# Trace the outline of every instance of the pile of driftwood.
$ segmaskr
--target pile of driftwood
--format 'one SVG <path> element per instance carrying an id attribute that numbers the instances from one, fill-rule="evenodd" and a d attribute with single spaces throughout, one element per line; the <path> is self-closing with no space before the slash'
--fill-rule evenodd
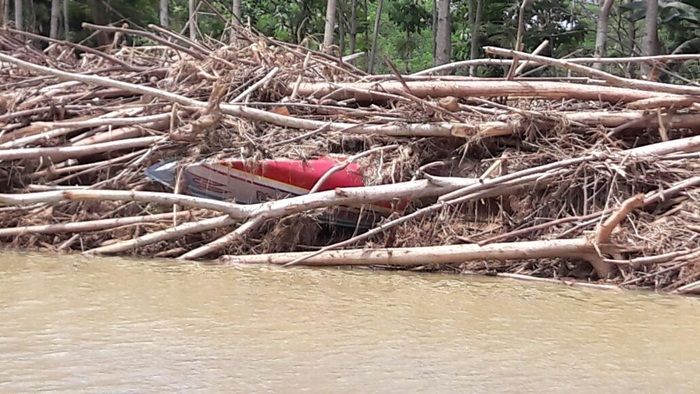
<path id="1" fill-rule="evenodd" d="M 0 237 L 7 246 L 93 253 L 222 260 L 229 262 L 293 265 L 350 265 L 482 273 L 657 289 L 687 293 L 700 292 L 700 86 L 690 81 L 683 85 L 628 79 L 585 66 L 594 59 L 559 60 L 498 48 L 485 48 L 497 58 L 453 64 L 411 75 L 369 75 L 341 58 L 262 37 L 242 28 L 232 32 L 231 45 L 211 39 L 200 43 L 153 25 L 150 31 L 85 24 L 84 28 L 112 34 L 113 44 L 99 50 L 11 30 L 0 31 Z M 194 196 L 178 185 L 173 191 L 145 176 L 146 167 L 176 157 L 181 165 L 208 158 L 237 158 L 252 162 L 278 158 L 306 160 L 325 154 L 347 155 L 331 172 L 355 162 L 362 167 L 366 186 L 326 190 L 251 204 Z M 319 224 L 315 218 L 340 206 L 363 207 L 388 201 L 392 209 L 369 231 L 343 231 Z M 503 68 L 506 78 L 488 79 L 450 75 L 460 67 L 477 64 Z M 700 55 L 594 60 L 600 64 L 697 62 Z M 521 77 L 523 71 L 537 66 L 564 71 L 561 77 Z M 135 36 L 149 45 L 128 45 Z"/>

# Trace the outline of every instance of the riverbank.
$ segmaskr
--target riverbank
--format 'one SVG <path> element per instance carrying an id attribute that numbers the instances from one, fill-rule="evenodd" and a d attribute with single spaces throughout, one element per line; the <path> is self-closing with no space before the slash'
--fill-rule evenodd
<path id="1" fill-rule="evenodd" d="M 391 269 L 519 275 L 693 293 L 700 290 L 700 91 L 695 85 L 676 85 L 624 78 L 576 64 L 491 47 L 487 52 L 566 70 L 535 77 L 479 78 L 450 75 L 370 75 L 341 59 L 263 37 L 245 29 L 235 30 L 231 46 L 212 40 L 195 43 L 170 31 L 149 32 L 85 25 L 89 28 L 116 34 L 114 44 L 100 52 L 56 41 L 43 50 L 10 31 L 0 31 L 1 92 L 0 97 L 0 227 L 0 237 L 9 247 L 86 253 L 222 260 L 229 262 L 292 265 L 365 265 Z M 142 38 L 148 45 L 126 46 L 123 35 Z"/>

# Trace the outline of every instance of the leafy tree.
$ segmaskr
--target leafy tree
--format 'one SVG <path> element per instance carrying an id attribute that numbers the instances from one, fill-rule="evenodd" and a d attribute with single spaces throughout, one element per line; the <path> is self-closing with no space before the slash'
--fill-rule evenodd
<path id="1" fill-rule="evenodd" d="M 658 4 L 660 28 L 659 36 L 662 38 L 659 43 L 661 46 L 660 51 L 670 53 L 700 53 L 700 0 L 671 1 L 663 0 L 659 0 Z M 633 21 L 640 21 L 644 19 L 646 15 L 646 1 L 639 0 L 620 6 L 622 13 L 629 13 L 629 18 Z"/>
<path id="2" fill-rule="evenodd" d="M 393 22 L 400 30 L 404 32 L 404 36 L 395 40 L 394 45 L 404 63 L 406 72 L 411 72 L 411 59 L 414 51 L 420 47 L 420 41 L 424 38 L 416 35 L 430 26 L 431 20 L 431 15 L 424 6 L 423 2 L 416 0 L 395 0 L 390 5 L 388 10 L 389 20 Z"/>
<path id="3" fill-rule="evenodd" d="M 443 44 L 449 40 L 449 57 L 443 56 L 443 61 L 457 61 L 480 56 L 479 46 L 490 45 L 511 48 L 515 45 L 520 0 L 385 0 L 383 15 L 378 29 L 376 73 L 388 72 L 382 58 L 392 59 L 405 73 L 427 68 L 433 64 L 436 5 L 450 5 L 443 9 L 443 21 L 449 21 L 448 36 L 443 37 Z M 546 39 L 550 44 L 542 54 L 555 57 L 570 55 L 593 56 L 597 42 L 606 42 L 608 56 L 641 55 L 642 32 L 648 0 L 617 0 L 610 10 L 610 24 L 606 35 L 596 40 L 596 29 L 602 3 L 609 4 L 611 0 L 538 0 L 523 14 L 526 30 L 523 37 L 524 49 L 529 52 Z M 42 34 L 69 38 L 81 42 L 94 32 L 80 28 L 82 22 L 119 24 L 125 22 L 136 28 L 161 21 L 175 31 L 187 33 L 186 25 L 189 15 L 187 0 L 0 0 L 3 21 L 12 24 L 15 15 L 18 27 Z M 240 14 L 244 23 L 248 22 L 264 34 L 280 40 L 301 44 L 317 49 L 323 40 L 324 24 L 328 0 L 194 0 L 199 4 L 198 27 L 203 34 L 219 38 L 235 12 Z M 658 5 L 658 53 L 700 53 L 700 0 L 650 0 Z M 370 51 L 379 0 L 336 0 L 338 7 L 334 38 L 336 44 L 349 42 L 350 51 Z M 697 63 L 664 65 L 679 74 L 692 79 L 700 72 Z M 503 75 L 503 67 L 484 67 L 474 71 L 483 76 Z M 87 42 L 94 45 L 111 42 L 107 36 L 90 38 Z M 59 1 L 66 8 L 59 17 L 56 6 Z M 163 6 L 167 6 L 167 18 L 161 20 Z M 359 60 L 356 65 L 367 68 L 366 60 Z M 551 67 L 543 73 L 557 73 Z M 634 76 L 632 68 L 625 71 Z"/>

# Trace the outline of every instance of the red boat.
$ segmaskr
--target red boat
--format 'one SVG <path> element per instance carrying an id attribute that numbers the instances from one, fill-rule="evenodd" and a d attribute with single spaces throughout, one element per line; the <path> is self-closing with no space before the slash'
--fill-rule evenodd
<path id="1" fill-rule="evenodd" d="M 311 190 L 321 177 L 331 169 L 345 160 L 347 156 L 329 156 L 305 161 L 284 159 L 264 160 L 252 163 L 234 159 L 218 160 L 209 160 L 187 165 L 183 170 L 187 194 L 221 200 L 233 201 L 244 204 L 252 204 L 306 194 Z M 356 163 L 352 163 L 334 173 L 324 181 L 317 191 L 331 190 L 341 187 L 360 187 L 365 185 L 361 167 Z M 172 188 L 175 183 L 176 171 L 179 164 L 175 161 L 157 164 L 147 169 L 146 176 Z M 330 217 L 326 217 L 323 221 L 329 222 L 339 225 L 355 227 L 358 223 L 359 207 L 341 207 Z M 373 205 L 364 210 L 369 215 L 363 215 L 363 227 L 370 226 L 379 213 L 387 211 L 388 204 L 380 204 L 385 207 Z"/>

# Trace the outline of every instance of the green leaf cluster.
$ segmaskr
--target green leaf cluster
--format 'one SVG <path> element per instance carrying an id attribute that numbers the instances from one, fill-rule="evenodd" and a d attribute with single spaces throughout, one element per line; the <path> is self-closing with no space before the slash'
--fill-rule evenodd
<path id="1" fill-rule="evenodd" d="M 595 0 L 535 0 L 525 16 L 527 30 L 524 39 L 525 50 L 532 50 L 546 39 L 550 43 L 543 55 L 559 57 L 572 55 L 589 56 L 593 53 L 598 6 Z M 378 72 L 389 72 L 382 59 L 389 59 L 406 73 L 432 66 L 433 40 L 433 0 L 385 0 L 378 45 Z M 326 0 L 243 0 L 243 20 L 264 34 L 280 40 L 317 47 L 322 38 L 325 14 Z M 479 28 L 479 47 L 488 45 L 513 48 L 515 41 L 520 0 L 484 0 L 482 23 L 478 26 L 470 25 L 470 7 L 476 0 L 451 0 L 453 60 L 469 59 L 471 36 Z M 69 2 L 70 38 L 75 41 L 87 40 L 97 43 L 92 31 L 82 31 L 82 21 L 97 23 L 126 23 L 139 28 L 158 21 L 159 0 L 64 0 Z M 663 53 L 700 53 L 700 0 L 659 0 L 659 35 Z M 638 55 L 646 0 L 617 1 L 610 20 L 608 54 L 614 56 Z M 351 11 L 354 3 L 357 29 L 353 44 L 356 51 L 369 51 L 373 26 L 377 10 L 377 0 L 337 0 L 340 11 L 336 29 L 336 40 L 345 54 L 349 54 L 351 38 Z M 202 0 L 197 23 L 201 32 L 219 39 L 231 18 L 231 0 Z M 27 25 L 33 31 L 48 35 L 51 0 L 24 0 L 28 5 Z M 170 0 L 169 10 L 172 29 L 179 32 L 185 29 L 188 18 L 188 0 Z M 482 68 L 482 75 L 497 74 L 503 70 Z M 687 67 L 680 71 L 688 73 Z"/>

